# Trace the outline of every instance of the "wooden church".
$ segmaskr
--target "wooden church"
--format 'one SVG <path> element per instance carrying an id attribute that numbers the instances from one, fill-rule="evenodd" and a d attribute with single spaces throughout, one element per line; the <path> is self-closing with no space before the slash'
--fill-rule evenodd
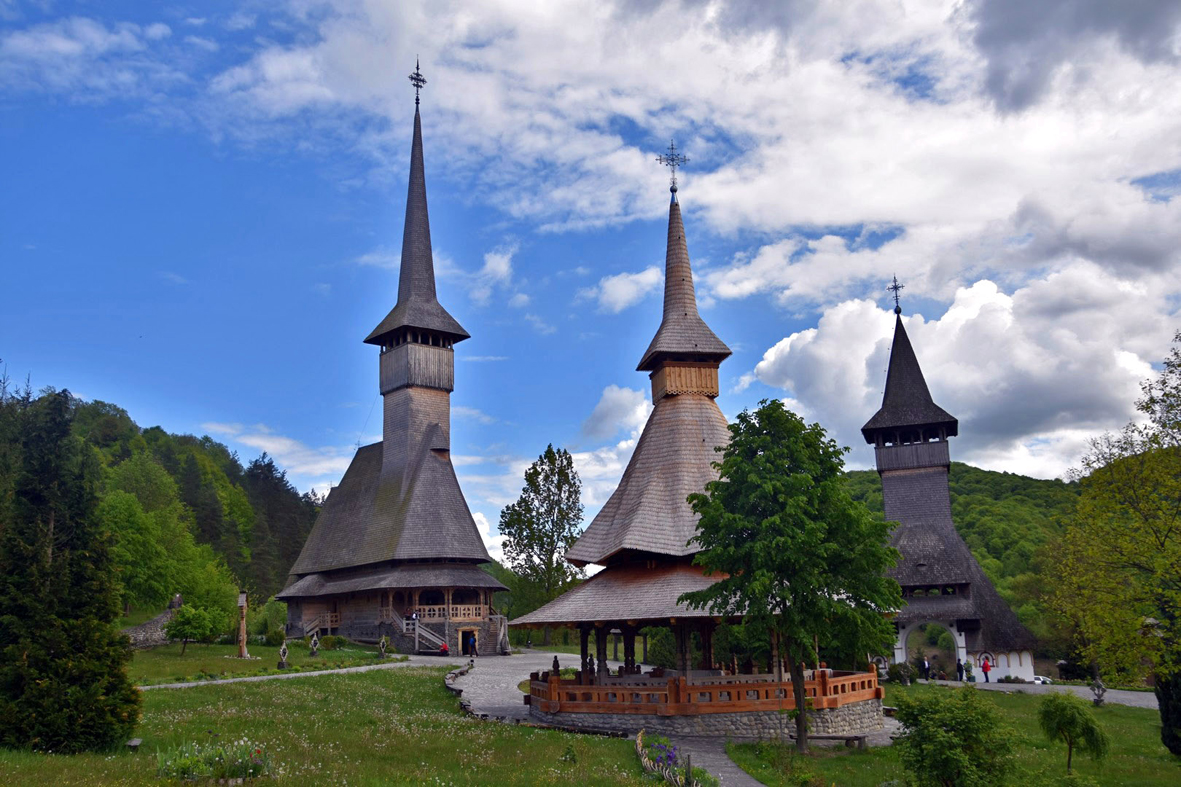
<path id="1" fill-rule="evenodd" d="M 506 588 L 479 566 L 491 562 L 460 487 L 450 459 L 450 394 L 454 387 L 454 345 L 470 336 L 437 300 L 425 183 L 422 134 L 417 92 L 425 82 L 417 68 L 411 79 L 416 88 L 416 104 L 397 302 L 364 341 L 379 348 L 379 390 L 383 397 L 383 440 L 358 450 L 339 485 L 332 490 L 291 572 L 288 586 L 276 597 L 288 603 L 287 636 L 302 637 L 317 631 L 372 642 L 386 634 L 402 651 L 438 651 L 445 642 L 452 653 L 468 653 L 474 645 L 484 654 L 507 650 L 507 622 L 492 606 L 493 593 Z"/>

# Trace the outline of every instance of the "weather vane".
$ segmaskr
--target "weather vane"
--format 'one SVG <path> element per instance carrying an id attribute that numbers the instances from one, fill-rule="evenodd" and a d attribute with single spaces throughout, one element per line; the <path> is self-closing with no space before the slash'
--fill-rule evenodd
<path id="1" fill-rule="evenodd" d="M 892 292 L 895 302 L 895 314 L 901 314 L 900 301 L 900 291 L 906 287 L 899 283 L 895 275 L 892 284 L 888 285 L 886 289 Z"/>
<path id="2" fill-rule="evenodd" d="M 415 72 L 409 75 L 409 79 L 415 89 L 416 94 L 415 96 L 416 108 L 420 103 L 419 92 L 427 82 L 420 72 L 418 59 L 416 57 L 416 65 Z"/>
<path id="3" fill-rule="evenodd" d="M 677 193 L 676 168 L 690 161 L 687 157 L 677 152 L 675 141 L 670 141 L 669 150 L 667 155 L 662 154 L 655 157 L 658 162 L 671 168 L 670 185 L 670 192 Z"/>

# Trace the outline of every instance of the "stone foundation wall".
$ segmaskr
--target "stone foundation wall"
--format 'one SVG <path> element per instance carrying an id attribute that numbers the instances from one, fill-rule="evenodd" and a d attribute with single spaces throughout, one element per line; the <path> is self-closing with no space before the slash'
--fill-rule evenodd
<path id="1" fill-rule="evenodd" d="M 546 713 L 530 705 L 530 717 L 538 722 L 567 728 L 634 733 L 642 729 L 649 733 L 667 736 L 702 736 L 765 739 L 779 737 L 781 730 L 794 730 L 794 722 L 784 714 L 774 711 L 702 714 L 693 716 L 661 716 L 645 714 L 569 713 Z M 873 699 L 848 704 L 836 709 L 809 711 L 809 731 L 816 734 L 858 734 L 876 731 L 885 726 L 881 700 Z"/>

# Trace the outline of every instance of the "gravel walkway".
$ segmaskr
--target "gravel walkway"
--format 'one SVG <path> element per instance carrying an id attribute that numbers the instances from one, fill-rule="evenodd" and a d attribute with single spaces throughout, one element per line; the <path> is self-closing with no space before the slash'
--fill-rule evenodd
<path id="1" fill-rule="evenodd" d="M 1057 684 L 1009 684 L 992 682 L 986 683 L 978 682 L 974 684 L 976 688 L 990 691 L 1015 692 L 1038 695 L 1054 692 L 1069 692 L 1088 700 L 1094 696 L 1089 687 Z M 1159 706 L 1154 691 L 1134 691 L 1110 689 L 1105 693 L 1105 701 L 1114 704 L 1158 710 Z M 965 684 L 953 681 L 928 681 L 934 684 L 957 687 Z"/>

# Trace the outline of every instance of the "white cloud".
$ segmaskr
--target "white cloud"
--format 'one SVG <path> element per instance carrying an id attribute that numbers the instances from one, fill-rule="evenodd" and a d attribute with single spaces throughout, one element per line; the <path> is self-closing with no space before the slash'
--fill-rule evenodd
<path id="1" fill-rule="evenodd" d="M 299 477 L 320 479 L 327 474 L 338 478 L 343 475 L 351 461 L 355 450 L 353 446 L 344 447 L 336 446 L 310 447 L 300 441 L 277 434 L 264 425 L 245 426 L 237 423 L 208 422 L 201 425 L 208 432 L 222 437 L 233 443 L 267 453 L 282 467 L 294 476 L 298 484 Z"/>
<path id="2" fill-rule="evenodd" d="M 513 273 L 512 261 L 519 248 L 517 244 L 509 244 L 485 253 L 482 267 L 478 272 L 466 276 L 470 297 L 477 304 L 486 305 L 495 291 L 509 287 L 512 283 Z M 522 306 L 528 303 L 528 296 L 517 292 L 510 301 L 511 305 Z"/>
<path id="3" fill-rule="evenodd" d="M 313 284 L 312 288 L 315 293 L 326 297 L 330 295 L 332 290 L 332 285 L 330 284 L 321 282 Z"/>
<path id="4" fill-rule="evenodd" d="M 623 273 L 604 277 L 594 286 L 579 291 L 579 297 L 597 300 L 600 311 L 617 313 L 640 302 L 649 294 L 661 288 L 663 281 L 662 271 L 655 266 L 651 266 L 637 273 Z"/>
<path id="5" fill-rule="evenodd" d="M 153 23 L 144 28 L 144 34 L 147 39 L 152 40 L 158 40 L 166 38 L 170 36 L 172 31 L 168 25 L 161 23 Z"/>
<path id="6" fill-rule="evenodd" d="M 241 12 L 237 12 L 228 17 L 223 24 L 226 29 L 232 31 L 239 31 L 249 29 L 255 26 L 257 19 L 255 15 L 248 14 Z"/>
<path id="7" fill-rule="evenodd" d="M 495 356 L 491 355 L 477 356 L 468 356 L 460 355 L 457 360 L 469 362 L 496 362 L 508 360 L 509 356 Z"/>
<path id="8" fill-rule="evenodd" d="M 509 299 L 508 305 L 513 308 L 522 308 L 528 305 L 531 301 L 530 296 L 524 293 L 518 292 Z"/>
<path id="9" fill-rule="evenodd" d="M 400 262 L 401 254 L 400 250 L 395 252 L 385 248 L 380 248 L 358 256 L 353 259 L 353 263 L 363 266 L 369 266 L 397 270 L 400 266 Z"/>
<path id="10" fill-rule="evenodd" d="M 482 424 L 491 424 L 496 422 L 496 419 L 476 408 L 464 406 L 452 406 L 451 410 L 453 415 L 457 417 L 472 420 Z"/>
<path id="11" fill-rule="evenodd" d="M 174 272 L 168 271 L 161 271 L 157 273 L 163 280 L 176 285 L 184 285 L 189 283 L 188 279 Z"/>
<path id="12" fill-rule="evenodd" d="M 184 38 L 185 42 L 208 52 L 217 52 L 220 48 L 219 43 L 209 38 L 190 35 Z"/>
<path id="13" fill-rule="evenodd" d="M 1117 281 L 1090 264 L 1079 264 L 1007 295 L 986 279 L 957 291 L 950 307 L 939 319 L 926 320 L 918 314 L 906 318 L 906 327 L 935 401 L 960 420 L 960 435 L 953 443 L 957 458 L 985 466 L 1046 477 L 1060 475 L 1076 460 L 1088 436 L 1132 420 L 1140 381 L 1152 375 L 1151 363 L 1166 353 L 1173 323 L 1157 316 L 1169 309 L 1160 293 Z M 893 330 L 892 314 L 869 301 L 850 300 L 825 309 L 817 327 L 793 333 L 769 349 L 753 371 L 761 382 L 787 390 L 843 443 L 856 448 L 850 460 L 863 465 L 873 461 L 858 431 L 880 405 Z"/>
<path id="14" fill-rule="evenodd" d="M 555 333 L 558 328 L 548 323 L 538 315 L 531 313 L 525 314 L 525 319 L 533 327 L 536 332 L 543 335 L 547 335 Z"/>
<path id="15" fill-rule="evenodd" d="M 473 516 L 482 540 L 491 557 L 497 561 L 503 563 L 504 559 L 503 546 L 508 537 L 498 534 L 493 534 L 491 524 L 486 515 L 480 512 L 474 512 Z"/>
<path id="16" fill-rule="evenodd" d="M 633 437 L 637 437 L 648 417 L 653 406 L 644 391 L 625 388 L 612 384 L 604 389 L 598 402 L 590 415 L 582 424 L 582 434 L 588 438 L 597 441 L 612 439 L 622 431 L 626 431 Z"/>

